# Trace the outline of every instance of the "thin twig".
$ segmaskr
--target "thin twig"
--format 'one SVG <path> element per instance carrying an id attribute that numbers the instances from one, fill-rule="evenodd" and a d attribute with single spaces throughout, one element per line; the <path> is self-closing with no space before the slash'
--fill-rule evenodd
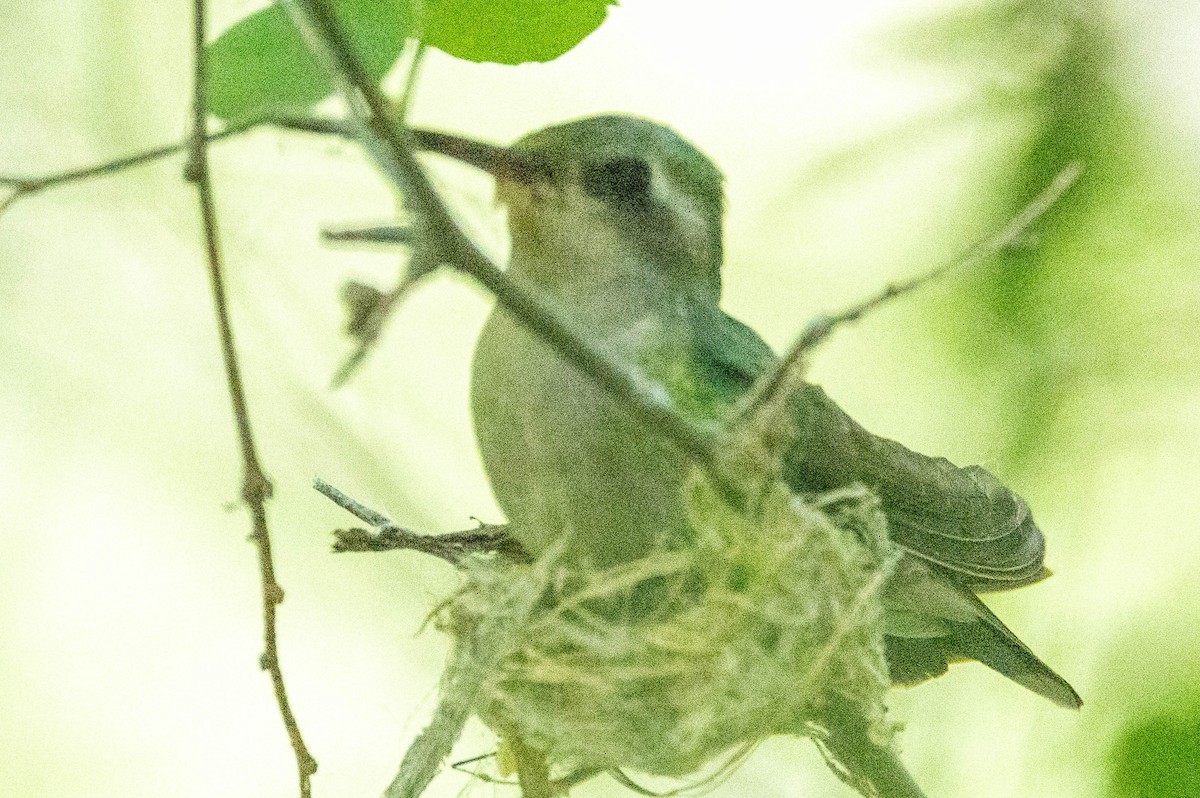
<path id="1" fill-rule="evenodd" d="M 470 631 L 458 640 L 442 679 L 442 696 L 428 725 L 407 749 L 395 777 L 384 792 L 385 798 L 419 798 L 442 766 L 483 696 L 486 684 L 500 663 L 521 646 L 535 608 L 542 599 L 549 581 L 548 566 L 562 549 L 553 545 L 544 558 L 535 563 L 527 579 L 514 580 L 492 597 L 492 612 L 480 618 Z"/>
<path id="2" fill-rule="evenodd" d="M 440 265 L 435 262 L 427 263 L 425 248 L 412 246 L 415 240 L 410 228 L 404 242 L 410 246 L 409 258 L 400 281 L 391 291 L 377 294 L 369 308 L 352 308 L 351 312 L 367 310 L 366 314 L 352 320 L 353 328 L 346 331 L 357 339 L 357 346 L 337 369 L 329 386 L 335 390 L 344 386 L 362 364 L 382 333 L 385 323 L 417 284 Z M 413 49 L 405 77 L 403 90 L 395 107 L 395 115 L 402 120 L 407 120 L 428 45 L 418 37 L 411 40 Z M 350 236 L 339 240 L 356 240 Z M 336 240 L 325 234 L 325 240 Z"/>
<path id="3" fill-rule="evenodd" d="M 389 103 L 367 75 L 346 34 L 338 24 L 327 0 L 282 0 L 317 59 L 324 64 L 347 101 L 352 117 L 365 130 L 362 140 L 384 173 L 397 184 L 410 207 L 428 226 L 438 261 L 453 266 L 484 284 L 501 305 L 593 381 L 620 400 L 649 427 L 656 430 L 709 471 L 715 483 L 732 498 L 740 493 L 718 465 L 715 430 L 702 429 L 684 419 L 602 350 L 582 336 L 560 314 L 538 298 L 524 282 L 500 271 L 456 225 L 413 154 L 414 134 L 396 120 Z"/>
<path id="4" fill-rule="evenodd" d="M 46 190 L 113 175 L 188 151 L 192 145 L 192 136 L 181 141 L 150 148 L 90 165 L 34 177 L 0 174 L 0 188 L 11 188 L 14 192 L 0 202 L 0 212 L 20 200 Z M 359 127 L 344 119 L 316 116 L 268 113 L 230 123 L 221 130 L 206 133 L 205 141 L 210 144 L 263 127 L 274 127 L 283 131 L 336 137 L 349 141 L 359 141 Z M 450 134 L 413 127 L 411 131 L 416 149 L 433 151 L 459 160 L 472 154 L 472 140 Z"/>
<path id="5" fill-rule="evenodd" d="M 953 271 L 970 269 L 1014 246 L 1075 182 L 1082 171 L 1082 164 L 1074 161 L 1057 174 L 1054 180 L 1000 230 L 992 235 L 975 243 L 959 256 L 909 280 L 889 284 L 880 292 L 833 315 L 819 316 L 810 322 L 773 371 L 758 380 L 751 392 L 741 403 L 742 409 L 737 424 L 747 423 L 753 415 L 774 401 L 781 390 L 786 388 L 791 374 L 806 354 L 825 340 L 839 327 L 858 320 L 868 313 L 897 298 L 912 292 L 944 277 Z"/>
<path id="6" fill-rule="evenodd" d="M 46 190 L 113 175 L 188 151 L 192 146 L 193 137 L 189 136 L 181 141 L 150 148 L 94 164 L 35 177 L 28 177 L 0 174 L 0 188 L 11 188 L 14 192 L 0 202 L 0 213 L 20 200 Z M 206 134 L 205 141 L 210 144 L 262 127 L 274 127 L 285 131 L 335 137 L 350 141 L 358 141 L 358 127 L 343 119 L 328 117 L 268 113 L 233 122 L 220 130 Z M 435 131 L 413 128 L 411 132 L 417 148 L 445 154 L 455 158 L 461 158 L 464 150 L 470 151 L 471 140 Z"/>
<path id="7" fill-rule="evenodd" d="M 418 80 L 427 50 L 427 44 L 421 39 L 417 37 L 414 52 L 405 77 L 404 87 L 397 111 L 398 117 L 403 120 L 408 120 L 408 113 L 414 99 Z"/>
<path id="8" fill-rule="evenodd" d="M 306 747 L 288 699 L 279 661 L 276 626 L 277 607 L 285 595 L 275 576 L 265 504 L 271 494 L 272 487 L 261 466 L 252 433 L 248 407 L 237 357 L 222 270 L 214 194 L 208 167 L 206 125 L 204 32 L 205 28 L 205 0 L 193 0 L 194 90 L 191 146 L 184 177 L 197 186 L 212 296 L 229 392 L 241 450 L 243 470 L 242 500 L 252 519 L 252 539 L 257 547 L 261 578 L 264 643 L 259 665 L 269 674 L 278 708 L 295 755 L 301 798 L 311 798 L 311 775 L 316 772 L 317 764 Z"/>
<path id="9" fill-rule="evenodd" d="M 110 176 L 175 155 L 189 152 L 194 145 L 195 136 L 190 136 L 182 141 L 152 148 L 95 164 L 36 177 L 21 177 L 10 175 L 0 175 L 0 187 L 13 189 L 13 193 L 0 202 L 0 215 L 21 200 L 43 191 L 93 179 Z M 268 114 L 235 122 L 218 131 L 206 133 L 203 141 L 210 144 L 261 127 L 277 127 L 288 131 L 337 136 L 349 139 L 354 137 L 352 129 L 345 121 L 331 118 Z"/>
<path id="10" fill-rule="evenodd" d="M 372 531 L 356 528 L 335 530 L 334 551 L 338 553 L 401 550 L 412 550 L 438 557 L 457 566 L 470 554 L 495 554 L 513 562 L 529 562 L 530 558 L 517 540 L 507 533 L 508 525 L 480 523 L 477 528 L 439 535 L 422 534 L 395 524 L 390 518 L 362 504 L 323 480 L 314 479 L 314 488 L 335 503 L 376 529 Z"/>
<path id="11" fill-rule="evenodd" d="M 380 528 L 387 527 L 398 528 L 390 518 L 350 497 L 342 491 L 319 478 L 315 478 L 313 484 L 314 489 L 321 493 L 338 505 L 369 525 Z"/>
<path id="12" fill-rule="evenodd" d="M 15 193 L 7 199 L 2 207 L 6 208 L 21 199 L 44 190 L 89 179 L 111 175 L 176 154 L 192 146 L 190 138 L 184 141 L 151 149 L 91 166 L 68 170 L 34 178 L 7 176 L 0 176 L 0 186 L 15 188 Z M 211 142 L 246 131 L 250 124 L 238 127 L 230 127 L 208 136 L 206 141 Z"/>
<path id="13" fill-rule="evenodd" d="M 347 243 L 357 247 L 366 244 L 376 244 L 389 247 L 401 245 L 408 246 L 413 243 L 414 235 L 411 226 L 395 224 L 382 224 L 365 227 L 361 226 L 340 226 L 336 228 L 326 228 L 321 231 L 321 239 L 326 242 L 337 243 Z"/>
<path id="14" fill-rule="evenodd" d="M 573 788 L 602 774 L 608 772 L 616 778 L 619 771 L 601 768 L 589 767 L 574 770 L 561 777 L 552 779 L 550 783 L 553 795 L 566 795 Z M 451 763 L 451 768 L 485 783 L 509 786 L 519 786 L 518 782 L 510 779 L 492 776 L 477 769 L 469 769 L 464 766 L 476 763 L 482 760 L 496 757 L 496 751 Z"/>
<path id="15" fill-rule="evenodd" d="M 394 315 L 394 311 L 400 304 L 424 278 L 435 272 L 440 265 L 436 253 L 423 245 L 425 238 L 416 231 L 423 228 L 417 220 L 413 225 L 412 240 L 409 244 L 410 252 L 402 277 L 396 286 L 387 292 L 374 291 L 368 294 L 359 288 L 357 298 L 349 303 L 350 321 L 345 331 L 357 340 L 357 346 L 337 370 L 331 382 L 331 389 L 337 389 L 344 386 L 364 360 L 382 333 L 386 323 Z M 351 283 L 347 285 L 347 291 L 355 291 L 350 286 L 358 285 Z M 343 295 L 348 299 L 356 295 L 350 293 Z"/>

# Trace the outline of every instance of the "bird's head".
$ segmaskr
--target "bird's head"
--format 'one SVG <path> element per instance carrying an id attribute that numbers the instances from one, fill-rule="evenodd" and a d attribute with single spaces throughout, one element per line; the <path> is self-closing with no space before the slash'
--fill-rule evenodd
<path id="1" fill-rule="evenodd" d="M 659 279 L 681 290 L 718 296 L 722 255 L 722 176 L 713 163 L 701 152 L 668 127 L 638 117 L 607 115 L 588 117 L 551 126 L 524 136 L 507 149 L 474 143 L 470 155 L 443 151 L 479 166 L 497 178 L 497 199 L 508 207 L 513 249 L 511 268 L 548 287 L 622 277 L 624 273 L 656 269 Z"/>

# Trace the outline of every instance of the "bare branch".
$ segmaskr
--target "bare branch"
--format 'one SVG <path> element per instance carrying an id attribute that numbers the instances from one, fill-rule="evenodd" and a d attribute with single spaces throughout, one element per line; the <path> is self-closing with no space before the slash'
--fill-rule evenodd
<path id="1" fill-rule="evenodd" d="M 422 534 L 400 526 L 384 515 L 358 502 L 333 486 L 319 479 L 314 479 L 314 488 L 341 507 L 376 529 L 372 531 L 356 528 L 335 530 L 334 551 L 338 553 L 399 550 L 412 550 L 434 556 L 458 566 L 466 556 L 476 554 L 494 554 L 513 562 L 529 562 L 530 558 L 517 540 L 508 534 L 506 524 L 481 524 L 474 529 L 439 535 Z"/>
<path id="2" fill-rule="evenodd" d="M 956 271 L 973 268 L 1014 246 L 1077 180 L 1082 170 L 1080 162 L 1073 162 L 1063 169 L 1048 186 L 1033 199 L 999 231 L 975 243 L 961 255 L 909 280 L 888 284 L 882 291 L 833 315 L 819 316 L 810 322 L 773 371 L 759 379 L 751 393 L 743 399 L 738 419 L 734 424 L 747 424 L 752 416 L 784 394 L 804 356 L 830 336 L 837 328 L 855 321 L 895 299 L 913 292 Z"/>
<path id="3" fill-rule="evenodd" d="M 12 175 L 0 175 L 0 187 L 10 188 L 14 192 L 0 202 L 0 215 L 21 200 L 43 191 L 93 179 L 110 176 L 178 154 L 189 152 L 193 146 L 194 136 L 190 136 L 183 141 L 152 148 L 96 164 L 36 177 L 20 177 Z M 353 139 L 352 129 L 345 121 L 329 118 L 281 115 L 266 115 L 233 123 L 218 131 L 208 133 L 202 138 L 206 144 L 215 143 L 260 127 L 277 127 L 284 130 Z"/>
<path id="4" fill-rule="evenodd" d="M 251 516 L 253 540 L 257 546 L 261 580 L 264 642 L 259 664 L 270 676 L 277 704 L 295 755 L 301 798 L 311 798 L 311 775 L 316 772 L 317 764 L 305 745 L 287 695 L 279 660 L 276 627 L 277 607 L 284 599 L 284 592 L 275 577 L 266 509 L 273 488 L 261 466 L 251 428 L 250 418 L 233 335 L 222 268 L 214 194 L 208 167 L 206 124 L 204 31 L 205 27 L 205 0 L 193 0 L 194 83 L 192 129 L 185 178 L 197 186 L 212 296 L 229 392 L 241 450 L 243 471 L 242 501 Z"/>

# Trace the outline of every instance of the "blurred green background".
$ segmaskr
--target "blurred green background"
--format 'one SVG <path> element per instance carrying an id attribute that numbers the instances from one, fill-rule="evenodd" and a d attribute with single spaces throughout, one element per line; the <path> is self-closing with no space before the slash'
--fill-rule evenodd
<path id="1" fill-rule="evenodd" d="M 781 348 L 812 314 L 838 308 L 946 258 L 999 226 L 1069 160 L 1084 161 L 1084 179 L 1021 252 L 895 304 L 841 334 L 818 355 L 813 377 L 871 430 L 960 463 L 982 462 L 1028 499 L 1048 537 L 1052 580 L 988 603 L 1086 698 L 1080 714 L 1062 711 L 977 665 L 957 666 L 946 679 L 892 695 L 906 759 L 931 796 L 1200 796 L 1200 534 L 1200 284 L 1199 5 L 1179 0 L 1109 2 L 882 0 L 819 5 L 628 0 L 576 50 L 546 65 L 474 65 L 430 52 L 412 115 L 416 123 L 503 141 L 555 120 L 603 111 L 636 112 L 674 125 L 715 159 L 728 175 L 726 306 Z M 240 474 L 199 248 L 196 204 L 177 160 L 24 200 L 0 220 L 0 794 L 114 796 L 294 795 L 294 767 L 265 676 L 258 669 L 260 614 L 255 556 L 237 500 Z M 499 518 L 478 465 L 466 409 L 467 360 L 488 299 L 466 281 L 441 277 L 410 299 L 352 385 L 333 394 L 325 386 L 351 345 L 340 335 L 339 285 L 351 278 L 388 287 L 403 258 L 321 246 L 320 227 L 389 219 L 396 201 L 353 146 L 263 131 L 216 146 L 213 154 L 235 321 L 259 444 L 277 491 L 270 508 L 284 602 L 279 646 L 294 705 L 319 766 L 317 796 L 377 795 L 432 709 L 446 641 L 420 624 L 457 581 L 450 566 L 415 555 L 331 556 L 329 530 L 350 520 L 309 488 L 316 474 L 411 526 L 439 532 Z M 34 174 L 93 163 L 179 138 L 187 114 L 189 5 L 126 0 L 0 1 L 0 173 Z M 848 795 L 804 741 L 769 740 L 716 795 Z M 487 180 L 440 164 L 436 175 L 472 230 L 496 252 L 504 247 Z M 452 772 L 435 781 L 432 795 L 506 793 Z M 258 6 L 237 0 L 215 4 L 214 33 Z M 487 731 L 474 727 L 458 747 L 463 758 L 492 750 Z M 622 788 L 600 779 L 580 795 L 622 794 Z"/>

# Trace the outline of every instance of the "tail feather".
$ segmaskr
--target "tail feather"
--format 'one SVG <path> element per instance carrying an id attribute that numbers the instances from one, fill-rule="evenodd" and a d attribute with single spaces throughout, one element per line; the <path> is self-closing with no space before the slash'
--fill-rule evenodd
<path id="1" fill-rule="evenodd" d="M 959 467 L 942 457 L 928 457 L 863 429 L 816 385 L 808 384 L 797 398 L 798 443 L 787 459 L 789 482 L 799 490 L 825 490 L 860 481 L 879 496 L 891 539 L 908 553 L 884 590 L 885 615 L 892 626 L 886 642 L 894 682 L 914 683 L 943 674 L 952 661 L 977 660 L 1061 706 L 1078 707 L 1082 701 L 1069 684 L 1040 660 L 975 596 L 975 592 L 1011 589 L 1036 582 L 1049 575 L 1044 565 L 1044 538 L 1026 502 L 981 466 Z"/>
<path id="2" fill-rule="evenodd" d="M 1078 708 L 1083 702 L 1071 685 L 1043 662 L 972 592 L 938 569 L 910 556 L 900 562 L 885 587 L 883 598 L 888 633 L 884 638 L 891 677 L 897 684 L 912 684 L 941 675 L 953 661 L 976 660 L 1038 694 L 1064 707 Z"/>
<path id="3" fill-rule="evenodd" d="M 1041 660 L 1014 634 L 974 595 L 964 590 L 965 597 L 977 605 L 982 621 L 957 629 L 948 641 L 949 651 L 962 657 L 976 660 L 1004 675 L 1015 682 L 1065 708 L 1077 709 L 1082 706 L 1082 699 L 1070 684 Z"/>

